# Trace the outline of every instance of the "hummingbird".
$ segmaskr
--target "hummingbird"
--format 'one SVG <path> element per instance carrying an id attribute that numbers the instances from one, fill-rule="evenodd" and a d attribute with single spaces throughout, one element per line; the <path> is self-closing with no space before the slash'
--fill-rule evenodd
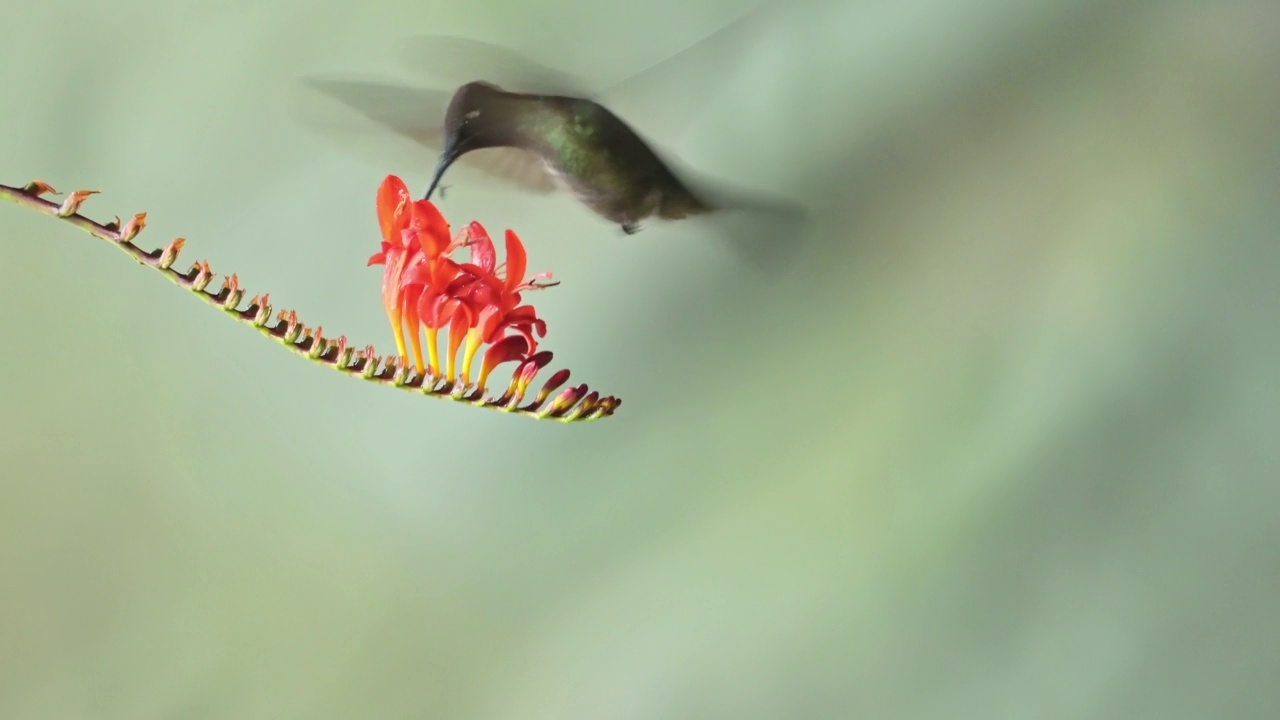
<path id="1" fill-rule="evenodd" d="M 430 65 L 437 71 L 449 63 L 474 66 L 497 59 L 503 68 L 483 80 L 468 79 L 451 92 L 411 88 L 381 83 L 312 78 L 308 82 L 315 89 L 420 144 L 438 151 L 434 172 L 424 197 L 430 200 L 448 169 L 456 163 L 464 163 L 533 193 L 565 191 L 597 215 L 621 228 L 625 235 L 635 235 L 647 220 L 679 220 L 728 210 L 793 222 L 804 219 L 805 211 L 796 204 L 694 180 L 694 173 L 659 152 L 652 142 L 611 109 L 578 78 L 547 68 L 515 52 L 479 41 L 437 36 L 418 36 L 411 49 L 432 55 Z M 758 13 L 759 7 L 691 47 L 614 86 L 604 94 L 632 91 L 679 72 L 682 81 L 708 80 L 708 74 L 688 73 L 690 56 L 700 53 L 724 61 L 726 44 L 743 36 L 737 30 Z M 494 81 L 494 75 L 516 75 L 509 89 Z M 716 88 L 702 87 L 699 96 L 705 98 Z"/>
<path id="2" fill-rule="evenodd" d="M 487 81 L 472 81 L 458 88 L 448 105 L 443 124 L 443 148 L 425 196 L 429 200 L 447 169 L 466 153 L 491 148 L 512 148 L 531 154 L 538 162 L 547 182 L 569 193 L 601 217 L 616 224 L 628 235 L 638 232 L 643 221 L 653 216 L 671 221 L 711 211 L 717 206 L 680 177 L 633 128 L 598 101 L 581 97 L 511 92 Z"/>

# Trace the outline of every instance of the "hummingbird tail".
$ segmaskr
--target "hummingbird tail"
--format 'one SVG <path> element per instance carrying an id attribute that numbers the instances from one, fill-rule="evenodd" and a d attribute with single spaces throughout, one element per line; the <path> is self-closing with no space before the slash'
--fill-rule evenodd
<path id="1" fill-rule="evenodd" d="M 806 208 L 798 203 L 785 199 L 736 193 L 713 196 L 705 195 L 708 205 L 715 208 L 709 219 L 717 229 L 717 234 L 729 242 L 742 257 L 759 271 L 774 274 L 786 268 L 801 249 L 808 235 L 809 216 Z"/>

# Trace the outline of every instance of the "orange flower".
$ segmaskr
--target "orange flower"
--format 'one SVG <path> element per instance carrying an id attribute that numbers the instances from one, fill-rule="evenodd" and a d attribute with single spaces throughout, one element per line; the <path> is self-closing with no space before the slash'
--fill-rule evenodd
<path id="1" fill-rule="evenodd" d="M 407 187 L 398 177 L 388 176 L 379 188 L 376 199 L 376 210 L 383 238 L 380 251 L 369 258 L 366 265 L 381 264 L 385 266 L 382 287 L 383 304 L 392 327 L 401 364 L 408 365 L 404 338 L 404 326 L 406 319 L 411 329 L 416 329 L 416 302 L 410 302 L 414 286 L 404 287 L 402 281 L 406 268 L 420 253 L 416 233 L 410 235 L 409 231 L 412 223 L 419 219 Z M 416 362 L 420 365 L 420 346 L 415 333 L 411 334 Z M 411 313 L 414 317 L 405 317 Z"/>
<path id="2" fill-rule="evenodd" d="M 537 348 L 534 332 L 540 337 L 545 335 L 546 323 L 537 317 L 533 305 L 519 305 L 522 291 L 547 287 L 533 281 L 543 277 L 549 278 L 551 273 L 541 273 L 526 281 L 524 277 L 527 261 L 525 250 L 517 235 L 511 230 L 505 231 L 506 249 L 505 275 L 500 277 L 496 274 L 494 246 L 486 230 L 476 221 L 468 226 L 472 262 L 461 265 L 463 279 L 454 292 L 468 315 L 468 327 L 462 374 L 464 382 L 468 376 L 471 359 L 482 344 L 506 343 L 501 351 L 487 352 L 479 382 L 482 386 L 492 368 L 505 353 L 533 354 Z M 509 328 L 515 335 L 503 335 Z"/>
<path id="3" fill-rule="evenodd" d="M 424 372 L 420 336 L 418 332 L 420 299 L 429 290 L 447 283 L 457 272 L 457 265 L 446 256 L 460 245 L 450 241 L 448 224 L 435 206 L 426 200 L 413 201 L 405 184 L 400 178 L 388 175 L 378 190 L 376 207 L 383 238 L 380 251 L 369 258 L 368 265 L 385 264 L 383 280 L 383 303 L 393 328 L 401 364 L 407 366 L 408 362 L 403 333 L 408 329 L 415 369 L 420 375 Z M 430 323 L 426 326 L 430 367 L 434 369 L 438 366 L 436 336 L 440 323 Z"/>
<path id="4" fill-rule="evenodd" d="M 471 222 L 451 241 L 450 228 L 437 208 L 427 200 L 412 200 L 404 183 L 396 176 L 386 176 L 377 194 L 377 213 L 383 236 L 381 251 L 370 258 L 368 264 L 384 264 L 383 302 L 394 332 L 402 365 L 408 365 L 403 332 L 408 329 L 416 373 L 469 385 L 472 359 L 483 345 L 491 345 L 484 353 L 477 385 L 482 389 L 494 367 L 504 362 L 525 360 L 537 351 L 537 339 L 546 334 L 546 326 L 532 305 L 520 305 L 521 292 L 551 286 L 535 282 L 551 273 L 540 273 L 526 280 L 527 255 L 516 233 L 506 231 L 506 261 L 498 267 L 492 240 L 480 222 Z M 441 328 L 447 328 L 448 341 L 443 374 L 440 365 L 437 336 Z M 470 250 L 469 262 L 457 263 L 448 256 L 465 245 Z M 423 366 L 418 326 L 425 328 L 428 352 L 427 366 Z M 459 348 L 463 350 L 460 375 L 454 371 Z"/>
<path id="5" fill-rule="evenodd" d="M 622 402 L 618 397 L 604 396 L 582 384 L 565 387 L 571 375 L 567 369 L 556 370 L 537 390 L 534 381 L 552 359 L 551 351 L 537 348 L 533 335 L 545 335 L 545 325 L 530 305 L 520 305 L 520 292 L 549 286 L 524 279 L 526 257 L 522 243 L 508 230 L 506 273 L 495 262 L 492 243 L 480 225 L 471 223 L 451 241 L 447 222 L 430 202 L 413 202 L 400 179 L 389 175 L 378 190 L 376 207 L 382 238 L 380 251 L 369 258 L 368 265 L 383 264 L 382 299 L 401 354 L 382 356 L 370 344 L 359 350 L 344 337 L 325 337 L 320 326 L 305 327 L 296 312 L 284 310 L 274 314 L 267 295 L 254 295 L 244 307 L 245 294 L 235 274 L 225 277 L 219 289 L 209 263 L 200 260 L 183 272 L 174 268 L 186 240 L 181 238 L 148 252 L 133 242 L 145 225 L 146 213 L 138 213 L 129 221 L 94 222 L 78 209 L 94 191 L 75 191 L 61 204 L 41 196 L 57 193 L 45 183 L 36 180 L 17 188 L 0 184 L 0 198 L 64 221 L 107 242 L 232 319 L 281 344 L 303 358 L 356 379 L 466 405 L 563 423 L 588 422 L 613 415 Z M 432 328 L 450 326 L 450 346 L 456 350 L 463 335 L 468 339 L 461 382 L 441 381 L 435 357 L 429 371 L 422 371 L 418 338 L 419 324 Z M 518 361 L 505 392 L 486 397 L 484 382 L 497 364 Z M 467 369 L 478 347 L 488 344 L 478 386 L 467 383 Z M 419 373 L 409 373 L 404 339 L 407 325 Z M 448 254 L 465 245 L 470 247 L 470 263 L 455 263 Z M 418 311 L 427 295 L 432 297 L 426 317 Z"/>

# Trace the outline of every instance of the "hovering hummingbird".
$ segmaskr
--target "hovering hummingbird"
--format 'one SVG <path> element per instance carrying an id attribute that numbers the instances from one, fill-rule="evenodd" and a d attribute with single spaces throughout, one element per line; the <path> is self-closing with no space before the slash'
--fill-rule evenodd
<path id="1" fill-rule="evenodd" d="M 678 220 L 722 210 L 740 210 L 794 221 L 805 217 L 802 209 L 793 203 L 710 187 L 712 183 L 691 181 L 692 173 L 663 158 L 650 142 L 604 104 L 577 79 L 542 66 L 511 51 L 477 41 L 440 37 L 416 38 L 417 50 L 435 54 L 433 66 L 499 59 L 521 90 L 507 89 L 490 80 L 469 80 L 450 93 L 369 82 L 309 79 L 310 86 L 440 154 L 425 197 L 430 199 L 449 167 L 460 161 L 527 190 L 544 193 L 564 189 L 596 214 L 617 225 L 628 235 L 635 234 L 648 219 Z M 725 43 L 742 37 L 732 32 L 757 13 L 753 11 L 688 49 L 613 87 L 629 91 L 687 64 L 692 53 L 725 55 Z M 681 67 L 681 77 L 697 76 Z"/>
<path id="2" fill-rule="evenodd" d="M 570 193 L 598 215 L 621 226 L 626 235 L 637 233 L 642 222 L 652 216 L 673 221 L 716 209 L 708 197 L 684 182 L 639 134 L 607 108 L 590 98 L 510 92 L 485 81 L 472 81 L 457 89 L 444 116 L 443 148 L 425 197 L 429 199 L 448 168 L 466 153 L 491 148 L 514 148 L 536 156 L 550 182 Z"/>

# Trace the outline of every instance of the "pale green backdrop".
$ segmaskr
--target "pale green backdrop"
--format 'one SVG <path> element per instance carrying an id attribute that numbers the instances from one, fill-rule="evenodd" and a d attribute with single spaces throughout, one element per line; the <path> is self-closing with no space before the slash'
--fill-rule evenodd
<path id="1" fill-rule="evenodd" d="M 308 364 L 204 307 L 97 239 L 13 204 L 0 206 L 0 388 L 0 719 L 25 720 L 188 718 L 783 719 L 922 718 L 1275 718 L 1280 650 L 1277 429 L 1280 425 L 1278 13 L 1269 2 L 806 1 L 783 7 L 747 53 L 690 69 L 686 79 L 722 73 L 722 91 L 707 96 L 679 80 L 625 109 L 642 130 L 691 107 L 687 131 L 660 140 L 692 166 L 802 198 L 814 209 L 814 238 L 797 246 L 790 271 L 765 278 L 699 231 L 652 227 L 629 239 L 564 197 L 523 197 L 460 171 L 442 205 L 451 219 L 518 229 L 529 245 L 531 270 L 552 269 L 564 285 L 538 297 L 558 366 L 625 402 L 616 418 L 580 427 L 527 421 L 365 385 Z M 449 33 L 495 41 L 608 83 L 675 53 L 748 9 L 746 0 L 597 2 L 6 2 L 0 18 L 0 181 L 103 190 L 84 207 L 97 218 L 148 211 L 144 248 L 187 237 L 186 261 L 202 258 L 332 333 L 392 347 L 379 296 L 373 194 L 387 172 L 424 187 L 431 155 L 394 141 L 347 145 L 299 123 L 296 79 L 306 74 L 373 74 L 413 82 L 394 54 L 406 34 Z"/>

